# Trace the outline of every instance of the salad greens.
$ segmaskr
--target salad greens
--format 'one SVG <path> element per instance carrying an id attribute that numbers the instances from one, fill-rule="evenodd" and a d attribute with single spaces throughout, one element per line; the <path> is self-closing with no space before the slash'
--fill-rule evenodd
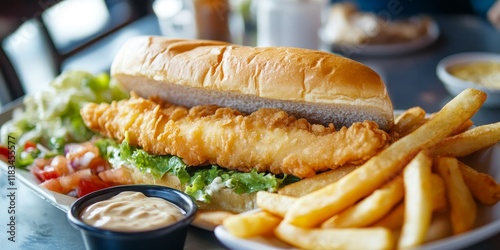
<path id="1" fill-rule="evenodd" d="M 95 145 L 99 148 L 101 155 L 105 156 L 112 165 L 117 166 L 134 166 L 144 173 L 150 173 L 154 177 L 158 179 L 167 173 L 177 176 L 185 188 L 184 192 L 196 199 L 196 200 L 209 203 L 211 199 L 212 194 L 222 188 L 229 188 L 239 194 L 256 192 L 261 190 L 270 191 L 275 191 L 283 184 L 299 180 L 291 175 L 284 175 L 282 178 L 272 174 L 258 173 L 255 169 L 248 173 L 239 172 L 222 168 L 216 165 L 212 165 L 209 167 L 188 167 L 178 156 L 164 155 L 151 155 L 143 150 L 129 145 L 127 137 L 120 145 L 110 139 L 101 139 L 96 141 Z"/>
<path id="2" fill-rule="evenodd" d="M 14 111 L 12 120 L 4 124 L 0 130 L 0 144 L 7 144 L 7 139 L 9 135 L 17 140 L 19 157 L 15 160 L 17 167 L 25 167 L 31 164 L 40 153 L 48 154 L 47 150 L 41 150 L 21 153 L 26 142 L 34 142 L 47 148 L 49 152 L 63 153 L 64 145 L 69 142 L 82 142 L 88 140 L 95 134 L 85 126 L 79 112 L 80 108 L 87 102 L 107 102 L 127 98 L 127 94 L 111 81 L 109 75 L 104 73 L 97 75 L 82 71 L 66 71 L 52 81 L 48 89 L 31 95 L 27 95 L 24 99 L 24 110 L 18 109 Z"/>

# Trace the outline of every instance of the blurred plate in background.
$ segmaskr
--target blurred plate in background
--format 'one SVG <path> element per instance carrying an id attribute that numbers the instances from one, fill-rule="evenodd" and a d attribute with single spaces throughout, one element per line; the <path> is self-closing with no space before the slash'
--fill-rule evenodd
<path id="1" fill-rule="evenodd" d="M 425 35 L 417 39 L 410 41 L 401 43 L 381 44 L 368 44 L 333 43 L 328 41 L 325 37 L 325 30 L 320 28 L 319 35 L 322 44 L 322 50 L 328 50 L 339 53 L 345 56 L 357 55 L 376 56 L 391 56 L 407 54 L 427 47 L 434 43 L 438 38 L 440 34 L 439 26 L 433 19 L 429 26 L 428 31 Z"/>

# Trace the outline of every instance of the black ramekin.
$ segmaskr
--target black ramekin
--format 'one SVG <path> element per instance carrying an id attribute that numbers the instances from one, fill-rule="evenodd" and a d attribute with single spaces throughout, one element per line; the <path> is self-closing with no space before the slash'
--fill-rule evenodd
<path id="1" fill-rule="evenodd" d="M 122 185 L 108 188 L 91 193 L 80 198 L 72 204 L 67 215 L 69 221 L 72 226 L 80 230 L 85 244 L 86 249 L 90 249 L 94 250 L 101 249 L 118 249 L 122 250 L 137 249 L 146 249 L 150 250 L 161 249 L 183 249 L 187 233 L 188 227 L 193 220 L 197 211 L 197 206 L 195 202 L 191 197 L 180 191 L 168 187 L 152 185 Z M 112 231 L 91 226 L 83 222 L 80 217 L 81 212 L 87 207 L 94 203 L 110 198 L 124 191 L 132 191 L 141 192 L 150 197 L 159 197 L 171 202 L 176 205 L 185 212 L 185 217 L 176 223 L 169 226 L 153 230 L 140 232 L 120 232 Z"/>

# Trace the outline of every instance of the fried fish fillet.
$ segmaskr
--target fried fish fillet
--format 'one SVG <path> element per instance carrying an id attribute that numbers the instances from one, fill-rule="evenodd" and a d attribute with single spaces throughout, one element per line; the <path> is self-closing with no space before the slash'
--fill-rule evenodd
<path id="1" fill-rule="evenodd" d="M 150 153 L 162 155 L 170 154 L 180 156 L 186 164 L 194 166 L 214 164 L 227 168 L 246 172 L 254 168 L 261 172 L 266 172 L 291 174 L 302 178 L 314 176 L 317 172 L 335 168 L 348 163 L 357 163 L 365 161 L 387 146 L 390 138 L 388 134 L 379 128 L 376 123 L 368 121 L 357 123 L 348 128 L 335 129 L 333 125 L 326 126 L 308 123 L 305 119 L 297 119 L 280 110 L 274 109 L 261 109 L 246 116 L 237 110 L 210 105 L 194 107 L 190 109 L 154 99 L 143 99 L 133 94 L 131 99 L 105 104 L 89 103 L 80 110 L 86 126 L 106 137 L 123 141 L 127 132 L 131 145 L 140 147 Z"/>

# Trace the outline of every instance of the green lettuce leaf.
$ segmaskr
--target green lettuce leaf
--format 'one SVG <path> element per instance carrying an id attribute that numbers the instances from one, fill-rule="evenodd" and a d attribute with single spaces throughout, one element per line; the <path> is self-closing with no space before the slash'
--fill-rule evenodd
<path id="1" fill-rule="evenodd" d="M 153 177 L 158 179 L 162 178 L 164 174 L 169 173 L 176 175 L 180 180 L 183 185 L 189 181 L 189 175 L 186 170 L 187 166 L 180 158 L 169 155 L 152 155 L 141 149 L 131 146 L 129 143 L 128 135 L 127 134 L 125 140 L 119 145 L 111 143 L 108 139 L 98 140 L 96 143 L 102 154 L 106 156 L 111 164 L 117 167 L 120 166 L 132 166 L 137 168 L 142 172 L 152 174 Z"/>
<path id="2" fill-rule="evenodd" d="M 273 192 L 277 190 L 285 181 L 290 182 L 294 177 L 289 175 L 285 175 L 282 177 L 268 173 L 258 173 L 254 168 L 249 172 L 239 172 L 222 168 L 216 165 L 212 165 L 210 169 L 201 169 L 197 168 L 193 171 L 190 183 L 186 188 L 185 192 L 193 197 L 197 200 L 209 203 L 211 200 L 211 194 L 222 188 L 228 188 L 239 194 L 252 193 L 259 191 L 266 191 Z"/>
<path id="3" fill-rule="evenodd" d="M 263 190 L 272 192 L 277 190 L 282 184 L 293 182 L 299 179 L 290 175 L 285 175 L 282 177 L 268 173 L 258 173 L 255 169 L 250 172 L 246 173 L 230 170 L 214 165 L 207 167 L 188 167 L 180 157 L 168 155 L 152 155 L 141 149 L 130 145 L 127 134 L 125 140 L 119 145 L 108 139 L 97 140 L 95 143 L 102 155 L 106 156 L 111 164 L 116 167 L 122 166 L 135 167 L 144 173 L 150 173 L 155 178 L 160 179 L 166 174 L 172 174 L 178 177 L 181 183 L 185 185 L 185 192 L 196 200 L 208 203 L 211 202 L 211 197 L 213 193 L 223 188 L 228 188 L 239 194 L 248 193 L 252 193 Z"/>

